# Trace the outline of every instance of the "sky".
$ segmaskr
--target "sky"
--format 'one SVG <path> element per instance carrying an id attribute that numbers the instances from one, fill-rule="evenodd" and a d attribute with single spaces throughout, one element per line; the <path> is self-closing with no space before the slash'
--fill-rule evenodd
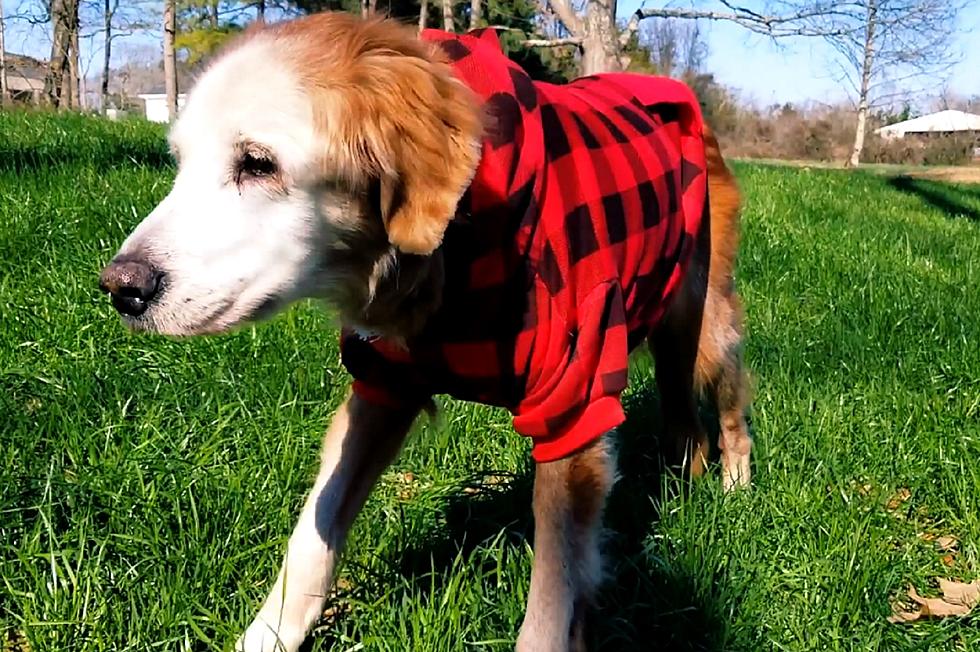
<path id="1" fill-rule="evenodd" d="M 750 34 L 730 22 L 703 23 L 709 49 L 706 70 L 714 74 L 719 81 L 740 91 L 743 97 L 761 106 L 777 103 L 837 103 L 848 99 L 847 88 L 835 79 L 829 47 L 817 39 L 782 40 L 778 45 L 763 37 Z M 960 34 L 955 43 L 961 57 L 952 70 L 946 88 L 961 96 L 980 95 L 980 39 L 974 35 L 980 32 L 980 0 L 968 2 L 961 16 Z M 51 46 L 44 28 L 27 29 L 22 23 L 8 21 L 7 50 L 46 58 Z M 96 74 L 100 54 L 98 41 L 94 39 L 83 47 L 83 60 L 91 57 L 95 62 L 89 74 Z M 622 18 L 627 18 L 645 0 L 618 0 L 618 9 Z M 24 0 L 1 0 L 7 16 L 13 15 Z M 927 94 L 937 97 L 943 89 L 942 79 L 929 86 L 927 81 Z M 680 5 L 683 0 L 667 0 L 658 4 Z M 646 0 L 652 7 L 658 0 Z M 116 41 L 121 47 L 125 41 Z"/>
<path id="2" fill-rule="evenodd" d="M 829 47 L 818 39 L 804 38 L 783 41 L 777 46 L 764 37 L 749 34 L 743 29 L 730 23 L 704 24 L 709 50 L 706 69 L 724 84 L 734 87 L 761 105 L 790 102 L 803 103 L 808 101 L 833 103 L 847 99 L 847 87 L 836 81 Z M 961 14 L 960 35 L 956 42 L 962 58 L 952 69 L 947 87 L 956 94 L 967 96 L 980 95 L 980 37 L 980 0 L 970 2 Z M 619 0 L 618 11 L 622 17 L 630 16 L 643 0 Z M 933 96 L 939 96 L 943 83 L 935 83 Z M 656 6 L 654 1 L 648 0 L 647 5 Z"/>

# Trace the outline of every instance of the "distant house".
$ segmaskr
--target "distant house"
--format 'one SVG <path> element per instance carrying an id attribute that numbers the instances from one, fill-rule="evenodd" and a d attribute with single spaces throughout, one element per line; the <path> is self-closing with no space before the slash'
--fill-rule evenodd
<path id="1" fill-rule="evenodd" d="M 875 131 L 885 139 L 898 138 L 903 138 L 907 136 L 933 136 L 972 133 L 980 137 L 980 115 L 957 110 L 945 110 L 881 127 Z"/>
<path id="2" fill-rule="evenodd" d="M 47 70 L 47 63 L 27 56 L 6 52 L 5 57 L 8 89 L 13 100 L 26 103 L 39 104 L 42 98 L 44 90 L 44 82 Z"/>
<path id="3" fill-rule="evenodd" d="M 980 160 L 980 115 L 957 110 L 945 110 L 879 128 L 875 132 L 885 139 L 913 138 L 921 139 L 949 136 L 972 137 L 974 144 L 973 157 Z"/>
<path id="4" fill-rule="evenodd" d="M 165 123 L 169 122 L 169 113 L 166 101 L 167 99 L 166 93 L 162 92 L 151 92 L 149 93 L 139 94 L 138 98 L 144 102 L 145 112 L 145 116 L 148 120 L 161 123 Z M 182 108 L 186 100 L 186 94 L 180 93 L 177 99 L 178 111 Z"/>

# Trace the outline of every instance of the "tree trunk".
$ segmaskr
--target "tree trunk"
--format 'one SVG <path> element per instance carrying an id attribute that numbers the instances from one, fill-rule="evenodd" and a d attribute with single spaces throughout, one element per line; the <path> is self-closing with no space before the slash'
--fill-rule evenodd
<path id="1" fill-rule="evenodd" d="M 211 5 L 211 10 L 209 13 L 209 18 L 210 26 L 212 30 L 217 30 L 219 26 L 219 0 L 212 0 Z"/>
<path id="2" fill-rule="evenodd" d="M 618 71 L 623 67 L 621 62 L 614 14 L 615 0 L 591 0 L 587 3 L 585 19 L 582 23 L 582 57 L 581 62 L 582 74 L 586 76 L 604 72 Z"/>
<path id="3" fill-rule="evenodd" d="M 168 112 L 168 116 L 171 123 L 175 120 L 178 108 L 178 89 L 176 65 L 175 40 L 176 32 L 176 0 L 165 0 L 164 11 L 164 23 L 163 27 L 164 35 L 163 43 L 164 59 L 164 70 Z"/>
<path id="4" fill-rule="evenodd" d="M 471 30 L 479 28 L 482 17 L 482 7 L 481 0 L 471 0 L 470 27 Z"/>
<path id="5" fill-rule="evenodd" d="M 8 90 L 5 46 L 4 35 L 4 30 L 5 26 L 4 21 L 3 4 L 2 0 L 0 0 L 0 106 L 4 106 L 8 100 Z"/>
<path id="6" fill-rule="evenodd" d="M 67 68 L 69 36 L 68 32 L 67 5 L 72 0 L 51 0 L 50 8 L 52 27 L 52 39 L 51 54 L 45 76 L 44 94 L 50 104 L 56 108 L 61 106 L 65 73 Z"/>
<path id="7" fill-rule="evenodd" d="M 104 45 L 102 75 L 101 84 L 100 103 L 102 114 L 105 115 L 108 109 L 110 65 L 111 59 L 112 29 L 112 24 L 113 10 L 111 6 L 112 0 L 105 0 L 104 5 Z"/>
<path id="8" fill-rule="evenodd" d="M 863 55 L 861 84 L 858 103 L 857 120 L 854 143 L 850 157 L 847 163 L 847 167 L 859 167 L 865 140 L 867 116 L 869 108 L 869 95 L 871 76 L 875 54 L 875 36 L 877 25 L 877 0 L 868 0 L 866 31 Z"/>
<path id="9" fill-rule="evenodd" d="M 370 14 L 369 0 L 361 0 L 361 15 L 362 19 L 368 18 Z"/>
<path id="10" fill-rule="evenodd" d="M 420 32 L 425 29 L 426 29 L 428 20 L 428 0 L 420 0 L 420 7 L 419 30 Z"/>
<path id="11" fill-rule="evenodd" d="M 443 20 L 443 29 L 448 32 L 454 32 L 453 9 L 452 0 L 442 0 Z"/>
<path id="12" fill-rule="evenodd" d="M 258 0 L 256 5 L 257 13 L 257 19 L 264 22 L 265 18 L 266 0 Z"/>
<path id="13" fill-rule="evenodd" d="M 70 79 L 69 83 L 70 93 L 70 104 L 73 109 L 83 109 L 82 92 L 82 76 L 80 64 L 79 43 L 79 27 L 78 6 L 76 2 L 74 9 L 76 10 L 72 17 L 70 41 L 70 50 L 69 63 Z"/>

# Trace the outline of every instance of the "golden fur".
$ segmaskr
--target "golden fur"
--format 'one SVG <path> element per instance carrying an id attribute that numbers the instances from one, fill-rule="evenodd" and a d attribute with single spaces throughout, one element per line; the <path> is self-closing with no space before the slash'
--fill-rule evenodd
<path id="1" fill-rule="evenodd" d="M 454 78 L 450 68 L 437 49 L 417 39 L 413 31 L 394 22 L 380 20 L 362 21 L 343 13 L 328 13 L 269 27 L 267 33 L 290 44 L 285 53 L 303 75 L 301 80 L 314 103 L 318 131 L 327 148 L 324 152 L 325 174 L 359 185 L 369 178 L 379 178 L 381 211 L 390 242 L 404 253 L 428 255 L 438 247 L 459 200 L 468 185 L 479 162 L 482 127 L 477 103 L 470 90 Z"/>

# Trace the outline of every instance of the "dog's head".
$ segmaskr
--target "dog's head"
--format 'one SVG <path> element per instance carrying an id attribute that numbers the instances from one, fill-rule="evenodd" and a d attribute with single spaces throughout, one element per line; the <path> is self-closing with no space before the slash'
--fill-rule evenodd
<path id="1" fill-rule="evenodd" d="M 355 313 L 376 294 L 379 278 L 399 267 L 424 267 L 438 247 L 479 160 L 480 122 L 475 101 L 435 50 L 406 29 L 388 21 L 361 21 L 343 14 L 322 14 L 297 21 L 250 30 L 228 49 L 197 82 L 169 135 L 178 170 L 172 190 L 126 240 L 114 259 L 102 272 L 101 283 L 129 327 L 174 335 L 220 332 L 272 313 L 300 297 L 334 296 L 343 310 Z"/>

